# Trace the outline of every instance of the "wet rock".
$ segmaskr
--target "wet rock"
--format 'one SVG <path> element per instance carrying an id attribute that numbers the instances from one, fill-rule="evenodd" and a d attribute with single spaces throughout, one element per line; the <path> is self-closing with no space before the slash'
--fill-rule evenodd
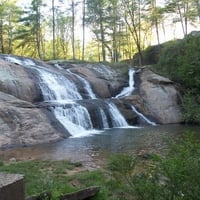
<path id="1" fill-rule="evenodd" d="M 22 66 L 15 64 L 10 63 L 0 59 L 0 91 L 5 92 L 3 93 L 11 94 L 16 97 L 23 100 L 31 102 L 37 101 L 37 100 L 41 99 L 41 94 L 35 82 L 35 81 L 31 75 L 31 73 L 27 73 L 27 72 Z"/>
<path id="2" fill-rule="evenodd" d="M 113 96 L 115 96 L 116 93 L 121 90 L 126 83 L 127 85 L 127 78 L 122 75 L 120 71 L 112 69 L 112 68 L 107 65 L 101 64 L 102 63 L 97 63 L 87 64 L 89 63 L 75 64 L 67 63 L 63 61 L 59 61 L 59 69 L 63 69 L 67 70 L 69 69 L 73 72 L 80 75 L 81 76 L 87 80 L 88 80 L 91 85 L 94 92 L 97 96 L 97 97 L 104 98 L 109 98 Z M 51 64 L 56 65 L 56 61 L 51 61 L 53 62 L 48 62 Z"/>
<path id="3" fill-rule="evenodd" d="M 50 111 L 56 106 L 68 106 L 72 104 L 58 105 L 58 102 L 38 102 L 42 97 L 39 87 L 39 78 L 37 77 L 38 69 L 33 69 L 30 65 L 46 67 L 42 70 L 48 71 L 47 76 L 51 73 L 56 73 L 56 76 L 63 75 L 69 80 L 73 80 L 76 84 L 79 92 L 82 96 L 87 95 L 80 80 L 77 76 L 71 75 L 68 70 L 88 80 L 96 96 L 101 99 L 94 99 L 87 101 L 84 99 L 79 102 L 89 111 L 92 123 L 94 128 L 101 129 L 103 123 L 99 118 L 99 105 L 103 109 L 107 118 L 107 122 L 110 127 L 112 121 L 108 114 L 108 108 L 106 107 L 105 98 L 110 98 L 116 95 L 120 90 L 124 86 L 128 84 L 128 79 L 119 72 L 103 64 L 72 63 L 68 64 L 63 62 L 56 66 L 57 63 L 53 62 L 52 66 L 30 59 L 24 60 L 28 65 L 22 67 L 24 57 L 16 59 L 16 65 L 0 59 L 0 146 L 19 145 L 25 145 L 43 143 L 57 140 L 65 136 L 62 125 L 58 122 Z M 138 78 L 137 87 L 133 94 L 122 99 L 113 99 L 108 101 L 115 101 L 115 104 L 131 126 L 143 123 L 140 117 L 131 108 L 132 104 L 136 109 L 147 117 L 162 124 L 177 123 L 181 122 L 178 92 L 173 82 L 168 79 L 154 73 L 146 67 L 136 74 Z"/>
<path id="4" fill-rule="evenodd" d="M 11 145 L 28 145 L 33 144 L 44 143 L 57 140 L 63 138 L 65 135 L 57 131 L 51 124 L 51 122 L 43 112 L 32 104 L 28 102 L 20 100 L 13 96 L 0 92 L 0 147 L 5 147 Z"/>

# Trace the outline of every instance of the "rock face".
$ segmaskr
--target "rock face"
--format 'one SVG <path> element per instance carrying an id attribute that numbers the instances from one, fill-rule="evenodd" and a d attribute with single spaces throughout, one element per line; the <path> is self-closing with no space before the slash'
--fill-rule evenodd
<path id="1" fill-rule="evenodd" d="M 28 74 L 25 70 L 25 69 L 18 65 L 6 62 L 4 60 L 0 59 L 0 91 L 5 92 L 3 93 L 11 94 L 16 97 L 23 100 L 31 102 L 37 101 L 37 100 L 41 99 L 41 95 L 38 88 L 35 83 L 33 78 L 32 78 L 30 73 Z"/>
<path id="2" fill-rule="evenodd" d="M 179 94 L 173 82 L 166 78 L 154 73 L 150 70 L 148 68 L 144 68 L 140 73 L 140 83 L 138 87 L 139 95 L 138 97 L 134 96 L 126 98 L 128 100 L 133 102 L 131 103 L 135 103 L 142 113 L 146 113 L 147 116 L 151 116 L 155 119 L 160 123 L 163 124 L 180 123 L 181 121 L 181 112 L 179 103 Z"/>
<path id="3" fill-rule="evenodd" d="M 61 61 L 61 67 L 65 69 L 69 69 L 73 72 L 83 77 L 90 82 L 90 83 L 95 94 L 100 98 L 109 98 L 113 96 L 118 92 L 121 87 L 122 89 L 124 85 L 127 84 L 127 77 L 123 77 L 120 71 L 115 70 L 108 66 L 100 63 L 88 64 L 63 64 Z M 49 62 L 49 64 L 56 64 L 53 62 Z"/>
<path id="4" fill-rule="evenodd" d="M 63 138 L 64 134 L 58 131 L 51 125 L 52 121 L 47 117 L 42 110 L 38 108 L 32 103 L 38 101 L 42 99 L 41 92 L 34 78 L 32 73 L 25 70 L 22 66 L 15 64 L 10 63 L 0 59 L 0 147 L 12 145 L 28 145 L 33 144 L 44 143 L 57 140 Z"/>
<path id="5" fill-rule="evenodd" d="M 139 84 L 137 84 L 137 92 L 130 96 L 124 98 L 124 100 L 136 106 L 137 109 L 146 116 L 150 117 L 155 121 L 161 124 L 166 124 L 181 123 L 181 112 L 179 102 L 179 94 L 173 82 L 167 78 L 161 76 L 155 73 L 148 69 L 148 67 L 144 67 L 137 75 L 139 80 Z M 124 84 L 125 80 L 120 73 L 114 70 L 109 68 L 108 66 L 87 64 L 88 65 L 73 65 L 73 71 L 85 77 L 91 84 L 93 89 L 98 96 L 102 98 L 107 98 L 114 97 L 117 91 L 119 92 Z M 125 116 L 126 119 L 129 123 L 134 125 L 138 121 L 139 121 L 138 117 L 134 116 L 133 115 L 129 108 L 124 107 L 123 103 L 118 103 L 118 107 Z"/>
<path id="6" fill-rule="evenodd" d="M 27 145 L 33 144 L 44 143 L 57 140 L 63 138 L 64 135 L 55 130 L 51 124 L 50 120 L 46 117 L 44 113 L 39 109 L 31 103 L 18 99 L 13 96 L 0 92 L 0 147 L 12 145 Z"/>
<path id="7" fill-rule="evenodd" d="M 28 64 L 25 66 L 19 61 L 25 58 L 21 58 L 14 64 L 0 59 L 0 147 L 12 145 L 26 145 L 44 143 L 57 140 L 67 136 L 66 129 L 56 120 L 52 110 L 56 106 L 56 102 L 41 102 L 43 99 L 40 87 L 39 76 L 36 78 L 39 72 L 38 67 L 39 64 L 40 71 L 43 66 L 43 71 L 48 72 L 44 75 L 47 80 L 55 85 L 58 78 L 60 86 L 67 84 L 64 80 L 66 78 L 73 82 L 77 85 L 78 91 L 82 96 L 86 95 L 82 84 L 80 80 L 76 75 L 78 75 L 89 82 L 93 91 L 98 99 L 94 98 L 90 102 L 90 99 L 78 99 L 90 114 L 92 119 L 91 121 L 95 128 L 101 128 L 98 117 L 99 113 L 108 117 L 107 104 L 113 101 L 130 125 L 141 124 L 143 121 L 136 111 L 133 112 L 132 105 L 140 112 L 151 119 L 162 124 L 177 123 L 181 122 L 181 114 L 180 107 L 178 103 L 178 92 L 175 87 L 173 82 L 166 78 L 160 76 L 154 73 L 147 68 L 142 69 L 137 75 L 139 81 L 136 85 L 136 90 L 130 95 L 120 99 L 112 98 L 116 96 L 124 86 L 128 86 L 128 76 L 126 77 L 119 72 L 103 64 L 77 64 L 57 63 L 53 62 L 46 64 L 38 61 L 34 61 L 27 59 Z M 56 87 L 53 89 L 65 91 L 64 86 L 59 89 Z M 112 119 L 107 117 L 108 125 Z M 106 99 L 109 98 L 109 102 L 103 102 Z M 66 110 L 68 104 L 59 106 L 65 106 Z M 73 88 L 69 91 L 64 93 L 70 93 Z M 50 89 L 45 92 L 51 93 Z M 59 79 L 60 75 L 64 79 Z M 104 113 L 101 112 L 104 107 Z M 100 103 L 102 107 L 100 111 Z"/>

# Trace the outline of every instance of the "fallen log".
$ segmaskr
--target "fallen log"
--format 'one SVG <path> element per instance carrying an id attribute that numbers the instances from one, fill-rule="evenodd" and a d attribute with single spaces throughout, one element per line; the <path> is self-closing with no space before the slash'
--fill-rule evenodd
<path id="1" fill-rule="evenodd" d="M 90 198 L 94 196 L 99 192 L 100 188 L 101 187 L 96 186 L 92 186 L 78 191 L 76 192 L 70 193 L 60 196 L 59 200 L 85 200 Z"/>
<path id="2" fill-rule="evenodd" d="M 51 198 L 51 192 L 44 192 L 40 193 L 40 194 L 29 197 L 26 198 L 26 200 L 45 200 L 43 199 L 48 200 L 52 199 Z"/>

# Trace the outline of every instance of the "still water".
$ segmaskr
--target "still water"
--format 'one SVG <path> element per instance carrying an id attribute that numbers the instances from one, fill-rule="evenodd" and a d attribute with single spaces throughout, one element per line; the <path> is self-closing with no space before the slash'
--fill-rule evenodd
<path id="1" fill-rule="evenodd" d="M 79 161 L 85 163 L 92 162 L 95 156 L 103 153 L 107 155 L 111 153 L 127 152 L 132 153 L 136 153 L 142 150 L 146 150 L 152 152 L 158 151 L 162 151 L 166 147 L 164 142 L 166 137 L 176 137 L 181 134 L 187 129 L 192 130 L 199 130 L 199 127 L 190 126 L 182 125 L 163 125 L 161 126 L 148 126 L 140 128 L 127 128 L 109 129 L 105 131 L 87 137 L 73 138 L 73 137 L 65 139 L 61 141 L 49 144 L 37 145 L 29 147 L 24 147 L 12 149 L 8 149 L 0 150 L 0 159 L 4 160 L 8 160 L 12 158 L 19 160 L 37 159 L 60 160 L 67 159 L 73 161 Z"/>

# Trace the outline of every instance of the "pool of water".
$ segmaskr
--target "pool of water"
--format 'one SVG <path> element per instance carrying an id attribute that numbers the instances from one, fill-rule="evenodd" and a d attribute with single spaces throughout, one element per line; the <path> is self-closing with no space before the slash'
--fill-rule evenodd
<path id="1" fill-rule="evenodd" d="M 86 137 L 75 138 L 71 137 L 55 143 L 39 145 L 34 146 L 17 148 L 0 150 L 0 159 L 5 160 L 9 160 L 14 157 L 17 160 L 39 159 L 50 160 L 60 160 L 67 159 L 73 161 L 79 161 L 84 163 L 92 162 L 95 156 L 101 153 L 108 155 L 108 154 L 113 153 L 131 152 L 136 153 L 142 150 L 145 150 L 153 152 L 156 151 L 161 151 L 165 148 L 165 144 L 164 139 L 167 137 L 176 137 L 184 132 L 186 129 L 199 130 L 199 127 L 192 126 L 178 125 L 164 125 L 160 126 L 148 126 L 140 128 L 129 128 L 109 129 L 105 131 Z"/>

